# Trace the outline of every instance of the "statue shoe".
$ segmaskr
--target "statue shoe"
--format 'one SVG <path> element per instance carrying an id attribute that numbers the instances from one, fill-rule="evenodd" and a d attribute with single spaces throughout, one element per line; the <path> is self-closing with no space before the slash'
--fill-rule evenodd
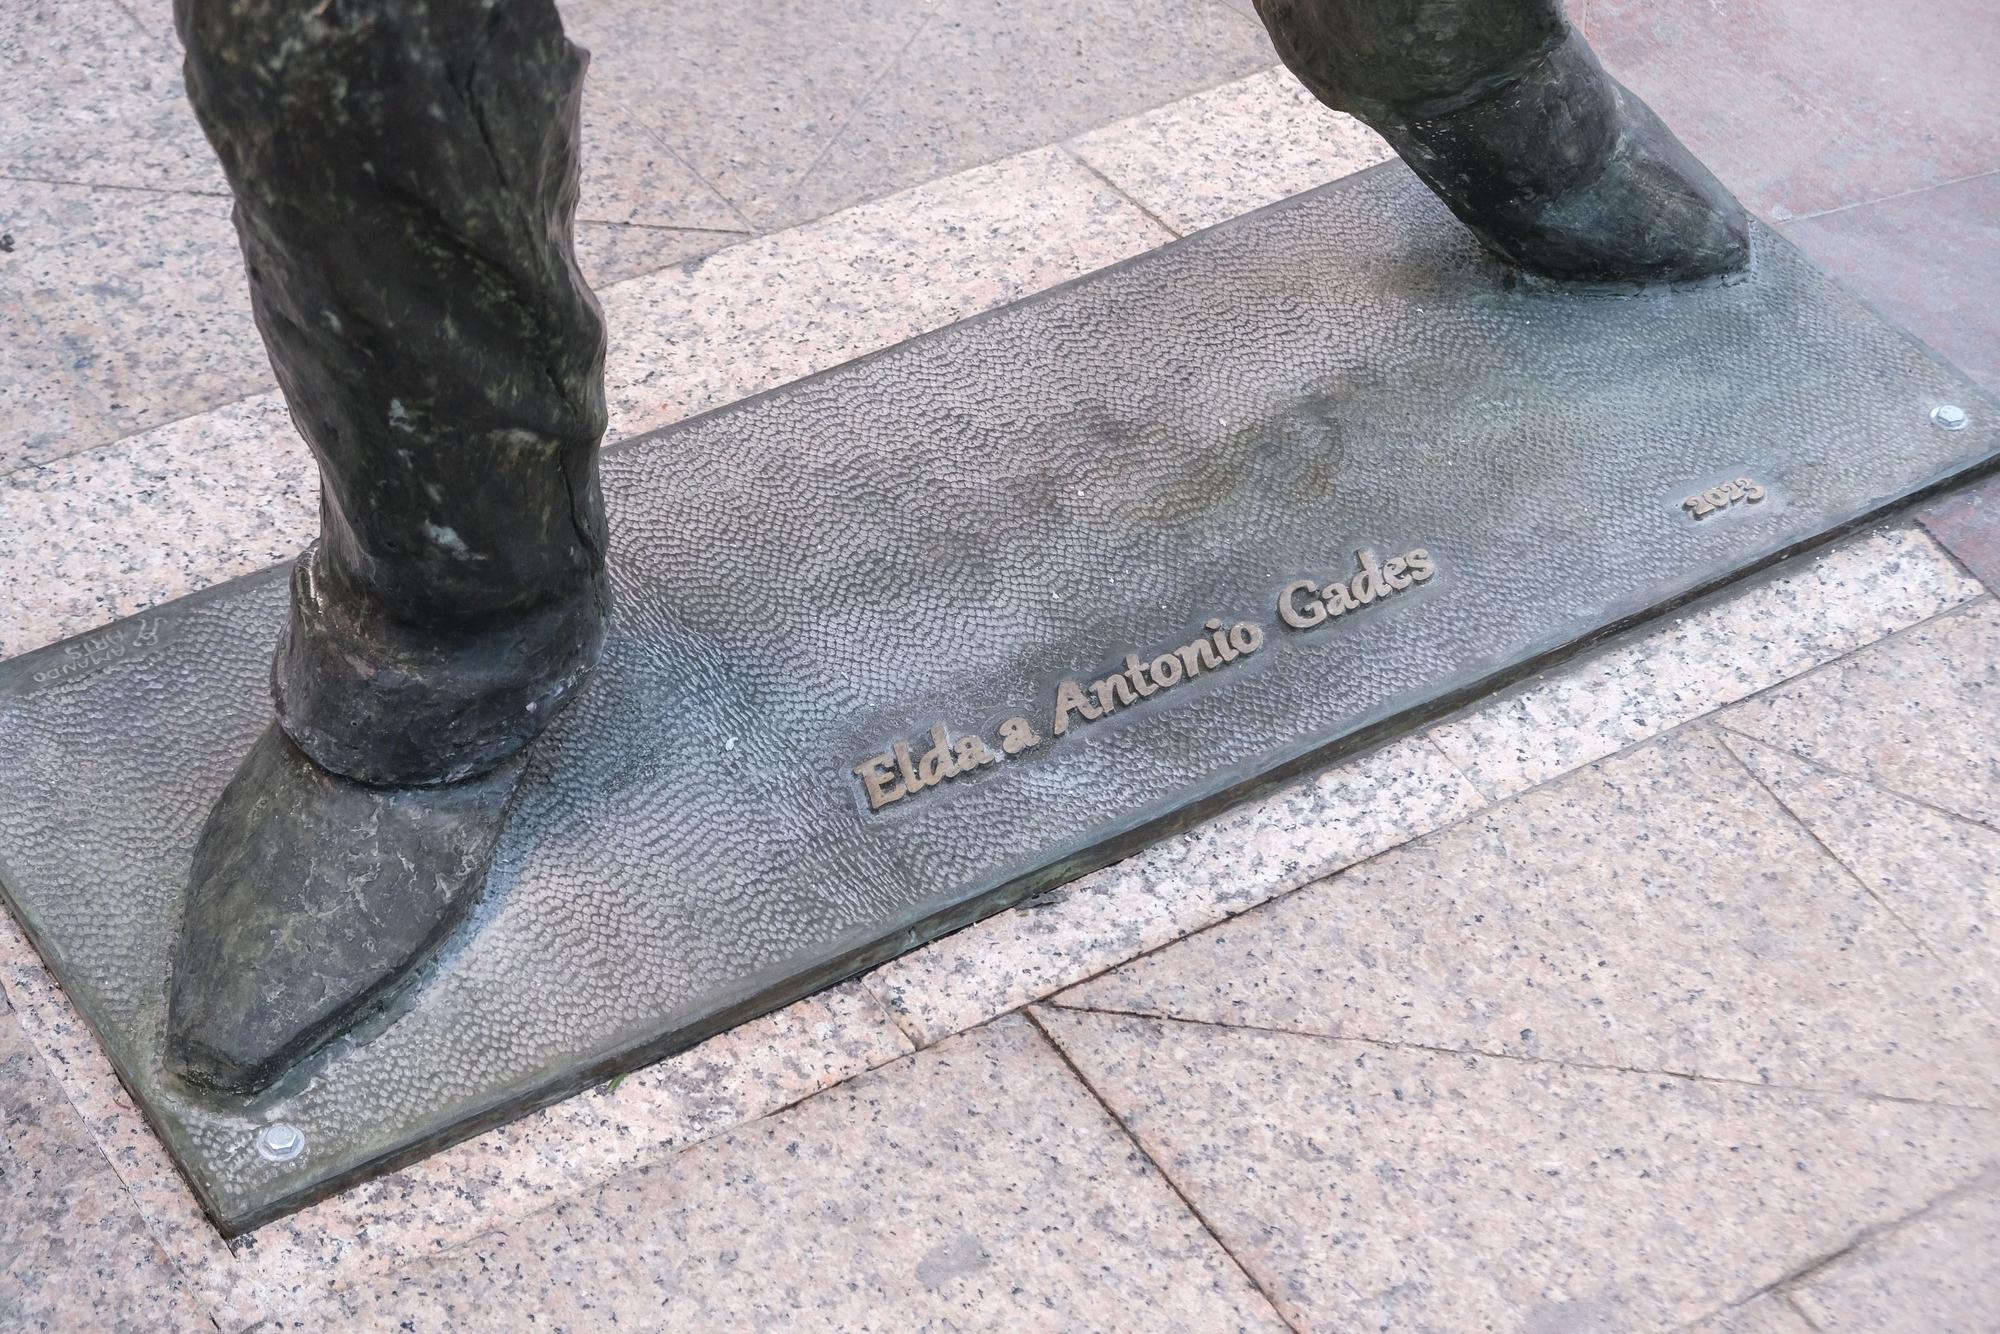
<path id="1" fill-rule="evenodd" d="M 274 723 L 250 750 L 212 811 L 197 847 L 170 989 L 166 1053 L 169 1068 L 196 1087 L 242 1096 L 259 1092 L 304 1058 L 389 1001 L 455 928 L 483 884 L 525 761 L 517 757 L 479 779 L 432 787 L 378 788 L 339 777 L 311 762 Z"/>

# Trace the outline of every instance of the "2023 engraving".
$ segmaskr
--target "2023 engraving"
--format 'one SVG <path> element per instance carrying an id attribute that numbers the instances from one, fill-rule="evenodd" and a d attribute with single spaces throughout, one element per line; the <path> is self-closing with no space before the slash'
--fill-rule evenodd
<path id="1" fill-rule="evenodd" d="M 1137 651 L 1124 653 L 1122 667 L 1085 683 L 1067 677 L 1057 684 L 1047 726 L 1048 737 L 1060 737 L 1208 675 L 1213 675 L 1258 652 L 1266 642 L 1266 630 L 1254 621 L 1209 618 L 1196 638 L 1143 659 Z M 919 742 L 900 740 L 851 768 L 872 812 L 1017 756 L 1047 740 L 1026 716 L 1016 715 L 999 724 L 993 742 L 972 733 L 954 738 L 945 722 L 934 722 Z M 1356 572 L 1323 580 L 1301 579 L 1286 583 L 1276 599 L 1275 615 L 1282 627 L 1306 632 L 1428 582 L 1439 568 L 1427 549 L 1417 548 L 1383 562 L 1367 549 L 1355 553 Z"/>
<path id="2" fill-rule="evenodd" d="M 1751 478 L 1743 477 L 1710 489 L 1698 495 L 1690 496 L 1682 501 L 1681 508 L 1697 520 L 1738 503 L 1754 504 L 1763 500 L 1767 494 L 1766 490 Z"/>

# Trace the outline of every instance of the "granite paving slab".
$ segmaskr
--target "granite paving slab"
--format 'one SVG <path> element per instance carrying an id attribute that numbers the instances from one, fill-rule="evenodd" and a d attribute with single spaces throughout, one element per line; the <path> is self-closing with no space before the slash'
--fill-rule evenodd
<path id="1" fill-rule="evenodd" d="M 109 1321 L 134 1329 L 189 1331 L 213 1330 L 168 1262 L 155 1245 L 139 1211 L 12 1015 L 0 1010 L 0 1328 L 60 1330 L 107 1327 Z"/>
<path id="2" fill-rule="evenodd" d="M 10 362 L 1 376 L 26 410 L 0 424 L 0 472 L 42 461 L 242 397 L 272 384 L 268 358 L 254 325 L 227 195 L 10 181 L 0 206 L 0 231 L 12 237 L 11 251 L 0 258 L 0 300 L 16 302 L 38 328 L 22 361 Z M 77 403 L 102 405 L 96 414 L 78 416 Z"/>
<path id="3" fill-rule="evenodd" d="M 2000 827 L 2000 603 L 1988 597 L 1877 643 L 1803 678 L 1733 706 L 1719 716 L 1722 724 L 1757 741 L 1988 827 Z"/>
<path id="4" fill-rule="evenodd" d="M 2000 1001 L 2000 831 L 1884 791 L 1852 777 L 1818 768 L 1789 754 L 1725 733 L 1728 745 L 1819 842 L 1852 871 L 1859 881 L 1922 940 L 1928 950 L 1981 990 L 1991 1003 Z M 1942 717 L 1931 725 L 1949 731 L 1954 721 Z"/>
<path id="5" fill-rule="evenodd" d="M 1492 799 L 1513 795 L 1784 682 L 1983 595 L 1983 587 L 1921 533 L 1902 526 L 1871 533 L 1737 586 L 1728 597 L 1690 608 L 1626 639 L 1609 644 L 1572 668 L 1529 681 L 1431 728 L 1429 736 Z"/>
<path id="6" fill-rule="evenodd" d="M 1874 1236 L 1798 1284 L 1791 1298 L 1822 1334 L 1892 1330 L 1923 1331 L 1927 1334 L 1972 1334 L 1993 1328 L 2000 1317 L 2000 1197 L 2000 1181 L 1990 1175 L 1893 1228 Z"/>
<path id="7" fill-rule="evenodd" d="M 1679 733 L 1599 764 L 1061 993 L 1062 1005 L 1709 1078 L 2000 1105 L 2000 1017 L 1965 987 L 1965 968 L 1939 959 L 1778 804 L 1711 733 Z"/>
<path id="8" fill-rule="evenodd" d="M 865 92 L 815 165 L 796 182 L 774 211 L 777 221 L 807 218 L 984 161 L 1063 139 L 1273 65 L 1277 57 L 1262 26 L 1221 5 L 1180 0 L 956 0 L 933 8 L 890 70 Z M 1311 185 L 1338 174 L 1330 165 Z"/>
<path id="9" fill-rule="evenodd" d="M 542 1329 L 799 1327 L 846 1330 L 1284 1330 L 1267 1303 L 1030 1025 L 1016 1018 L 945 1043 L 578 1199 L 336 1297 L 278 1328 L 461 1330 L 503 1312 L 533 1310 Z"/>
<path id="10" fill-rule="evenodd" d="M 1917 512 L 1924 527 L 1991 592 L 2000 592 L 2000 478 L 1988 478 L 1950 492 Z"/>
<path id="11" fill-rule="evenodd" d="M 112 0 L 10 0 L 0 11 L 0 123 L 8 131 L 0 140 L 0 177 L 19 180 L 147 189 L 223 191 L 227 188 L 184 95 L 180 52 L 160 27 L 143 24 Z M 171 6 L 148 0 L 147 8 L 154 16 Z"/>
<path id="12" fill-rule="evenodd" d="M 1841 1246 L 1866 1227 L 1896 1220 L 1976 1175 L 2000 1154 L 2000 1122 L 1993 1114 L 1878 1100 L 1763 1090 L 1634 1072 L 1580 1070 L 1554 1063 L 1449 1054 L 1385 1045 L 1043 1007 L 1034 1012 L 1087 1080 L 1296 1328 L 1666 1329 L 1743 1300 Z"/>
<path id="13" fill-rule="evenodd" d="M 1275 67 L 1082 136 L 1070 143 L 1070 150 L 1183 236 L 1388 159 L 1393 151 L 1368 127 L 1319 103 L 1286 69 Z"/>

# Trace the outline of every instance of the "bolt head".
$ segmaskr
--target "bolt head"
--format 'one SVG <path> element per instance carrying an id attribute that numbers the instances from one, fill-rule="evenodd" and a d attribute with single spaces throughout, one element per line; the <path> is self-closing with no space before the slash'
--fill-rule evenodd
<path id="1" fill-rule="evenodd" d="M 296 1126 L 283 1122 L 276 1122 L 266 1126 L 258 1132 L 255 1142 L 256 1150 L 260 1157 L 272 1162 L 285 1162 L 297 1157 L 305 1148 L 305 1136 Z"/>
<path id="2" fill-rule="evenodd" d="M 1969 416 L 1963 408 L 1954 404 L 1944 404 L 1935 408 L 1931 415 L 1933 422 L 1941 428 L 1954 431 L 1964 429 L 1969 423 Z"/>

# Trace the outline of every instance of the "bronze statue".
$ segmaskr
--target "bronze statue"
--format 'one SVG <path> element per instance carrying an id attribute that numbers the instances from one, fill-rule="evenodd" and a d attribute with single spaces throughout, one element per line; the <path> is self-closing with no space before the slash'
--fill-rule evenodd
<path id="1" fill-rule="evenodd" d="M 232 1092 L 254 1090 L 381 999 L 449 930 L 483 879 L 527 745 L 589 676 L 601 647 L 609 601 L 596 455 L 604 425 L 602 317 L 573 259 L 581 83 L 588 56 L 566 40 L 552 0 L 176 0 L 191 100 L 229 176 L 257 321 L 294 420 L 321 467 L 322 533 L 294 569 L 290 616 L 271 674 L 278 722 L 245 759 L 202 834 L 172 985 L 169 1056 L 188 1080 Z"/>
<path id="2" fill-rule="evenodd" d="M 1607 75 L 1555 0 L 1253 0 L 1284 62 L 1319 100 L 1372 126 L 1493 253 L 1524 270 L 1555 279 L 1624 283 L 1707 279 L 1739 270 L 1748 262 L 1748 220 L 1743 209 L 1640 100 Z"/>
<path id="3" fill-rule="evenodd" d="M 293 416 L 322 470 L 322 536 L 298 561 L 271 680 L 277 718 L 216 804 L 199 843 L 171 986 L 168 1061 L 189 1082 L 233 1094 L 254 1093 L 386 999 L 451 931 L 484 880 L 529 743 L 585 682 L 599 655 L 609 601 L 596 453 L 604 426 L 602 322 L 572 256 L 583 52 L 565 40 L 552 0 L 176 0 L 191 99 L 230 179 L 256 317 Z M 1498 256 L 1557 280 L 1645 282 L 1716 277 L 1747 262 L 1747 223 L 1740 207 L 1637 100 L 1607 77 L 1553 0 L 1255 0 L 1284 60 L 1319 98 L 1372 124 Z"/>

